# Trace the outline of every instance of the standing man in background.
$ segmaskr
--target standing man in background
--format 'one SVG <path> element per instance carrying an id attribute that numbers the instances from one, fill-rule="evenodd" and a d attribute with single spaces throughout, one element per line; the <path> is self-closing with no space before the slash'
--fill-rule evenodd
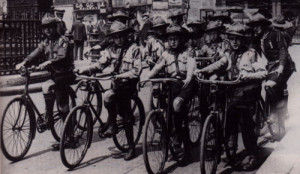
<path id="1" fill-rule="evenodd" d="M 74 44 L 74 55 L 75 59 L 80 60 L 84 59 L 83 58 L 83 53 L 84 41 L 87 40 L 86 30 L 85 26 L 82 22 L 83 16 L 79 15 L 77 17 L 77 21 L 72 25 L 71 32 L 73 34 Z M 79 55 L 78 53 L 79 50 Z"/>
<path id="2" fill-rule="evenodd" d="M 58 20 L 57 27 L 57 31 L 59 35 L 64 36 L 67 29 L 66 26 L 65 21 L 64 23 L 63 18 L 65 11 L 66 10 L 57 10 L 59 9 L 55 10 L 55 16 L 56 16 Z"/>

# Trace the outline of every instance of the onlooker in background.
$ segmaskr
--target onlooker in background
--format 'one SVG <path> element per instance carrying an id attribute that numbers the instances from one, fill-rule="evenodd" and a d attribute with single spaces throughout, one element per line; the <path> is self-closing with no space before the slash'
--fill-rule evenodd
<path id="1" fill-rule="evenodd" d="M 55 14 L 59 22 L 57 24 L 57 30 L 58 34 L 63 35 L 65 35 L 66 30 L 67 30 L 65 22 L 64 23 L 63 18 L 65 11 L 66 10 L 55 10 Z"/>
<path id="2" fill-rule="evenodd" d="M 75 59 L 80 60 L 84 59 L 83 58 L 83 51 L 84 41 L 87 40 L 85 25 L 82 22 L 83 16 L 79 15 L 77 17 L 77 21 L 73 24 L 71 29 L 71 33 L 73 33 L 74 47 L 74 55 Z M 78 53 L 79 50 L 79 55 Z"/>
<path id="3" fill-rule="evenodd" d="M 147 11 L 143 13 L 142 16 L 143 23 L 141 27 L 140 34 L 140 41 L 141 45 L 145 46 L 146 45 L 147 35 L 148 31 L 152 25 L 152 23 L 149 18 L 150 15 L 149 12 L 148 13 Z"/>

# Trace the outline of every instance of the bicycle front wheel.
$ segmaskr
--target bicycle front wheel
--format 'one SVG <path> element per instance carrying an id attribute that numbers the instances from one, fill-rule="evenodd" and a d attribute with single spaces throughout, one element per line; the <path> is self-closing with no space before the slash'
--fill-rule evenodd
<path id="1" fill-rule="evenodd" d="M 142 133 L 142 129 L 145 121 L 145 115 L 144 108 L 142 102 L 139 98 L 134 98 L 130 100 L 131 104 L 131 110 L 133 114 L 134 120 L 133 124 L 134 146 L 135 146 L 138 144 L 140 137 Z M 122 117 L 121 117 L 119 113 L 117 117 L 118 132 L 117 134 L 113 136 L 113 140 L 117 148 L 123 152 L 124 152 L 128 151 L 129 147 L 127 140 L 125 129 L 124 121 Z"/>
<path id="2" fill-rule="evenodd" d="M 83 159 L 91 143 L 92 139 L 92 119 L 89 112 L 85 106 L 77 106 L 70 112 L 66 119 L 64 124 L 64 128 L 62 133 L 62 137 L 60 143 L 60 153 L 61 159 L 64 165 L 69 168 L 71 169 L 77 167 Z"/>
<path id="3" fill-rule="evenodd" d="M 60 141 L 60 137 L 62 133 L 65 118 L 63 118 L 63 116 L 59 110 L 59 107 L 56 101 L 55 100 L 55 105 L 57 109 L 53 111 L 53 123 L 50 128 L 52 134 L 55 139 L 55 140 Z M 69 108 L 70 110 L 76 106 L 76 102 L 74 97 L 70 95 L 69 96 Z M 72 90 L 74 89 L 69 89 Z"/>
<path id="4" fill-rule="evenodd" d="M 206 174 L 212 174 L 216 173 L 217 166 L 219 157 L 218 136 L 218 132 L 216 122 L 216 117 L 213 115 L 209 115 L 211 116 L 208 116 L 204 124 L 203 131 L 201 136 L 200 149 L 200 167 L 201 173 Z"/>
<path id="5" fill-rule="evenodd" d="M 279 141 L 284 136 L 285 132 L 284 119 L 282 118 L 283 116 L 278 114 L 277 112 L 276 114 L 274 114 L 270 120 L 269 122 L 268 120 L 268 126 L 270 133 L 273 137 L 274 139 Z"/>
<path id="6" fill-rule="evenodd" d="M 163 112 L 156 110 L 154 110 L 149 113 L 146 119 L 145 125 L 143 131 L 143 155 L 144 163 L 149 174 L 150 173 L 151 174 L 162 173 L 167 159 L 168 148 L 167 135 L 167 130 L 165 121 L 163 116 Z"/>
<path id="7" fill-rule="evenodd" d="M 189 131 L 189 139 L 192 146 L 195 147 L 200 144 L 199 143 L 201 134 L 201 132 L 203 124 L 202 117 L 203 117 L 200 112 L 200 108 L 199 97 L 196 95 L 190 102 L 188 105 L 189 105 L 188 121 Z"/>
<path id="8" fill-rule="evenodd" d="M 78 83 L 78 84 L 75 91 L 77 96 L 76 103 L 79 107 L 79 105 L 83 105 L 86 100 L 90 105 L 91 112 L 93 117 L 93 123 L 94 125 L 99 118 L 100 120 L 100 116 L 102 111 L 102 96 L 100 84 L 97 82 L 92 80 L 86 81 L 88 80 L 83 80 Z"/>
<path id="9" fill-rule="evenodd" d="M 27 153 L 32 143 L 34 136 L 35 127 L 34 112 L 30 107 L 25 104 L 26 102 L 21 98 L 16 98 L 9 102 L 9 103 L 5 108 L 1 123 L 1 148 L 3 153 L 6 158 L 12 161 L 18 161 L 22 159 Z"/>

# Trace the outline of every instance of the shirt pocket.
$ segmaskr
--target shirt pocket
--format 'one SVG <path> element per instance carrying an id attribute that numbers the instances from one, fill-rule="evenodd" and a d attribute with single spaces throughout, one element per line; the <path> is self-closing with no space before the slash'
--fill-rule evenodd
<path id="1" fill-rule="evenodd" d="M 134 60 L 133 59 L 125 58 L 124 60 L 123 58 L 122 66 L 122 70 L 125 72 L 131 70 L 133 67 L 133 62 Z"/>

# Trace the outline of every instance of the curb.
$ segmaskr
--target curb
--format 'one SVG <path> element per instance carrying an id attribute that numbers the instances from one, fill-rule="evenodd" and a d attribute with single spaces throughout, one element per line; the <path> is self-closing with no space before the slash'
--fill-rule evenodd
<path id="1" fill-rule="evenodd" d="M 1 98 L 3 96 L 9 96 L 14 95 L 23 94 L 24 90 L 24 86 L 22 84 L 21 86 L 17 86 L 6 88 L 1 88 L 0 90 L 0 94 Z M 28 91 L 30 93 L 34 93 L 43 91 L 42 90 L 42 84 L 40 83 L 35 83 L 37 84 L 33 84 L 29 86 Z"/>

